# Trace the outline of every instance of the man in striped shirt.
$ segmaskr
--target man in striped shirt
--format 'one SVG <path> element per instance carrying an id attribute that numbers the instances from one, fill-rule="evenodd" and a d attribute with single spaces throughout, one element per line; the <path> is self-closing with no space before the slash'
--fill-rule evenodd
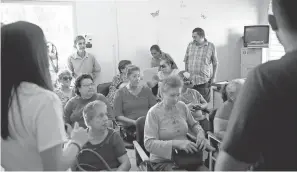
<path id="1" fill-rule="evenodd" d="M 207 41 L 204 30 L 201 28 L 195 28 L 192 33 L 193 41 L 189 43 L 184 60 L 185 64 L 185 70 L 189 72 L 191 74 L 194 86 L 193 89 L 197 90 L 204 98 L 208 103 L 210 100 L 210 88 L 211 84 L 215 79 L 218 63 L 216 51 L 215 47 L 213 43 Z"/>

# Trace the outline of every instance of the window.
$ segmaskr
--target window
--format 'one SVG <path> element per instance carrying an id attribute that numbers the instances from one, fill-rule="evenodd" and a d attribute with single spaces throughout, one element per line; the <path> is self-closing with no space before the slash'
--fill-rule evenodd
<path id="1" fill-rule="evenodd" d="M 271 28 L 270 31 L 270 41 L 269 54 L 268 58 L 269 62 L 271 60 L 276 60 L 281 58 L 285 53 L 283 46 L 280 44 L 275 33 Z M 269 12 L 267 13 L 272 14 L 272 4 L 270 0 L 269 8 Z"/>
<path id="2" fill-rule="evenodd" d="M 60 62 L 62 66 L 66 67 L 67 57 L 72 53 L 74 32 L 73 29 L 73 8 L 72 4 L 68 3 L 55 4 L 49 3 L 1 3 L 0 9 L 1 23 L 5 24 L 21 20 L 30 22 L 35 24 L 39 26 L 43 29 L 47 41 L 51 42 L 56 45 L 58 51 Z"/>

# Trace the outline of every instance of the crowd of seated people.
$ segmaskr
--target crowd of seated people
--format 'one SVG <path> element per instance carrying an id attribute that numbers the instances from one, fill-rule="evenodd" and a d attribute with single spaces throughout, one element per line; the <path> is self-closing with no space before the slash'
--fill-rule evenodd
<path id="1" fill-rule="evenodd" d="M 91 149 L 99 153 L 112 169 L 123 170 L 129 170 L 131 166 L 123 142 L 125 140 L 130 142 L 135 140 L 136 120 L 147 115 L 144 133 L 144 141 L 145 147 L 151 154 L 152 164 L 155 170 L 173 170 L 178 168 L 174 162 L 169 161 L 176 150 L 182 150 L 186 152 L 196 152 L 198 157 L 202 157 L 202 150 L 208 146 L 205 137 L 208 125 L 207 115 L 202 111 L 207 108 L 207 103 L 198 91 L 191 89 L 190 77 L 186 71 L 179 72 L 176 63 L 167 53 L 163 53 L 157 45 L 151 47 L 155 67 L 159 67 L 158 75 L 152 78 L 152 82 L 147 85 L 140 84 L 141 76 L 141 69 L 128 60 L 121 60 L 118 67 L 120 73 L 114 77 L 107 97 L 97 92 L 94 76 L 97 80 L 100 66 L 92 55 L 85 50 L 85 38 L 78 35 L 73 43 L 77 51 L 68 58 L 68 69 L 63 69 L 59 67 L 57 49 L 52 43 L 46 43 L 43 39 L 35 40 L 37 45 L 44 45 L 44 49 L 37 50 L 44 52 L 44 66 L 42 66 L 43 73 L 52 73 L 56 76 L 51 79 L 41 76 L 45 82 L 52 85 L 40 86 L 55 93 L 55 101 L 60 100 L 61 106 L 57 105 L 43 109 L 44 113 L 57 106 L 64 107 L 55 109 L 55 119 L 42 121 L 37 126 L 48 130 L 49 125 L 57 129 L 51 131 L 60 133 L 58 140 L 65 146 L 62 151 L 69 149 L 73 153 L 65 152 L 72 159 L 63 165 L 60 169 L 72 166 L 72 170 L 82 170 L 80 164 L 87 164 L 92 166 L 84 167 L 90 170 L 106 170 L 106 165 L 95 158 L 91 158 L 94 154 L 82 154 L 80 149 Z M 32 23 L 20 22 L 6 25 L 3 34 L 10 32 L 21 32 L 20 25 L 29 25 L 24 29 L 32 35 L 43 34 L 41 30 L 35 33 L 32 28 L 41 29 Z M 197 136 L 197 144 L 187 140 L 186 135 L 190 131 Z M 43 170 L 40 165 L 29 167 L 20 166 L 14 168 L 10 166 L 6 169 L 38 169 Z M 121 126 L 120 134 L 114 131 L 114 121 Z M 42 155 L 34 155 L 43 163 L 49 158 Z M 158 98 L 152 93 L 155 86 L 158 90 Z M 32 47 L 29 47 L 31 53 L 41 54 Z M 45 164 L 44 169 L 56 170 Z M 38 140 L 45 138 L 38 135 L 34 139 Z M 20 49 L 18 43 L 13 49 Z M 202 160 L 198 160 L 197 165 L 201 165 Z M 75 163 L 76 155 L 80 161 Z M 37 80 L 33 78 L 30 82 L 34 83 Z M 19 28 L 12 31 L 9 30 L 14 27 Z M 48 151 L 45 147 L 39 151 Z M 54 96 L 46 92 L 46 96 Z M 24 79 L 16 82 L 28 81 Z M 25 123 L 25 127 L 31 124 Z M 44 125 L 45 121 L 50 123 Z M 89 66 L 94 66 L 90 70 Z M 64 144 L 69 139 L 68 143 Z"/>

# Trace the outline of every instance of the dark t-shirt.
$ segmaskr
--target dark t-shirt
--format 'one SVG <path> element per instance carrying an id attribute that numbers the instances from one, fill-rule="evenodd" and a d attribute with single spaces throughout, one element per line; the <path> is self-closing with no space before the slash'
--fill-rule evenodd
<path id="1" fill-rule="evenodd" d="M 89 142 L 86 143 L 83 147 L 83 149 L 89 149 L 93 150 L 103 157 L 106 162 L 110 167 L 112 169 L 116 169 L 120 166 L 120 162 L 117 159 L 127 153 L 122 139 L 118 133 L 111 129 L 108 129 L 108 134 L 104 141 L 99 144 L 94 145 Z M 82 165 L 83 168 L 88 171 L 94 171 L 107 170 L 107 169 L 101 160 L 95 155 L 89 152 L 85 152 L 85 153 L 80 154 L 78 158 L 80 164 L 86 164 L 92 166 L 96 168 L 89 167 L 85 165 Z M 74 169 L 78 171 L 78 168 Z"/>
<path id="2" fill-rule="evenodd" d="M 87 104 L 96 100 L 99 100 L 103 102 L 107 105 L 107 110 L 108 114 L 107 115 L 109 119 L 114 119 L 114 114 L 111 106 L 110 105 L 110 104 L 105 96 L 99 93 L 95 93 L 90 99 L 84 99 L 77 95 L 77 96 L 71 98 L 67 103 L 64 108 L 64 119 L 65 123 L 72 125 L 76 122 L 78 122 L 80 126 L 86 128 L 86 127 L 83 116 L 83 110 L 84 108 Z"/>
<path id="3" fill-rule="evenodd" d="M 297 170 L 297 51 L 287 54 L 279 60 L 269 62 L 259 66 L 250 73 L 240 94 L 234 106 L 230 119 L 227 132 L 223 142 L 222 149 L 237 160 L 252 164 L 260 161 L 260 165 L 255 170 Z"/>

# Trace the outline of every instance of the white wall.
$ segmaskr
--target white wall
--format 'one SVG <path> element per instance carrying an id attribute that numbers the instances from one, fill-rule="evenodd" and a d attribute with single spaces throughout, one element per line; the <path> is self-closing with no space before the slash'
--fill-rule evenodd
<path id="1" fill-rule="evenodd" d="M 152 0 L 148 1 L 130 1 L 118 2 L 114 4 L 110 1 L 106 2 L 98 1 L 80 1 L 76 2 L 76 29 L 78 34 L 88 33 L 93 34 L 93 39 L 94 47 L 91 51 L 97 58 L 102 67 L 102 71 L 101 82 L 109 82 L 115 74 L 118 61 L 124 59 L 128 59 L 142 68 L 146 68 L 150 66 L 149 62 L 151 58 L 149 50 L 150 46 L 158 43 L 163 51 L 169 53 L 175 60 L 180 68 L 184 69 L 183 60 L 187 44 L 191 41 L 191 32 L 196 27 L 201 27 L 205 30 L 207 39 L 216 45 L 219 59 L 219 67 L 217 76 L 217 80 L 225 80 L 240 77 L 240 49 L 242 46 L 241 36 L 243 36 L 243 26 L 263 23 L 267 17 L 267 13 L 263 12 L 268 0 L 261 2 L 257 0 L 183 0 Z M 158 17 L 153 18 L 150 13 L 157 11 L 160 10 Z M 201 15 L 206 17 L 204 20 Z"/>
<path id="2" fill-rule="evenodd" d="M 94 54 L 100 65 L 102 69 L 100 79 L 100 83 L 110 82 L 112 78 L 116 73 L 117 62 L 115 54 L 116 38 L 115 10 L 114 10 L 112 2 L 92 1 L 76 1 L 75 4 L 75 18 L 76 34 L 88 34 L 92 35 L 93 47 L 87 51 Z"/>

